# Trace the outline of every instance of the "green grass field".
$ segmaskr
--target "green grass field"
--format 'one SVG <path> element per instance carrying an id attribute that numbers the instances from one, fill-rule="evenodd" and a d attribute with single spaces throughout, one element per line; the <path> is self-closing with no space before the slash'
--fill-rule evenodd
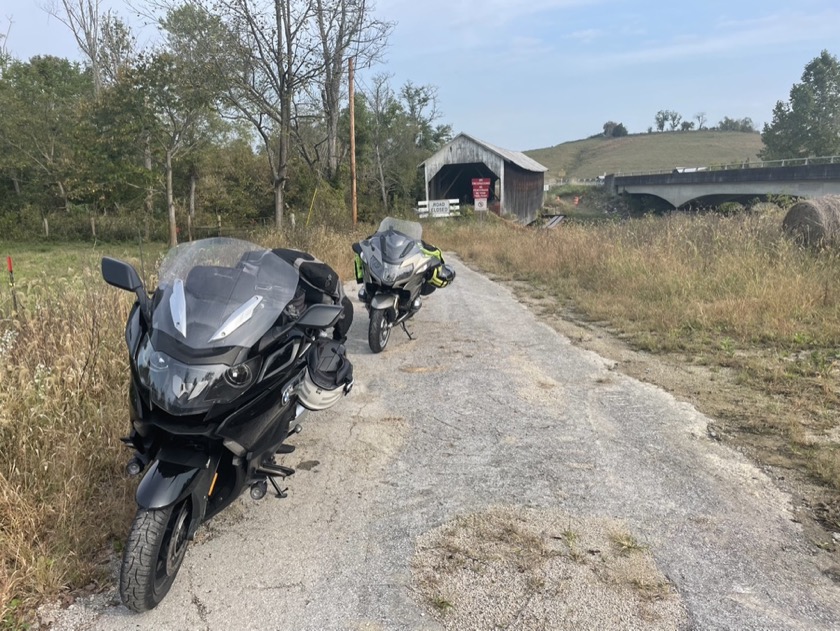
<path id="1" fill-rule="evenodd" d="M 606 173 L 650 171 L 668 169 L 676 167 L 708 166 L 758 160 L 757 155 L 763 146 L 759 133 L 697 131 L 693 132 L 674 132 L 630 135 L 622 138 L 593 138 L 560 144 L 553 147 L 532 150 L 524 152 L 548 168 L 547 178 L 593 178 Z"/>

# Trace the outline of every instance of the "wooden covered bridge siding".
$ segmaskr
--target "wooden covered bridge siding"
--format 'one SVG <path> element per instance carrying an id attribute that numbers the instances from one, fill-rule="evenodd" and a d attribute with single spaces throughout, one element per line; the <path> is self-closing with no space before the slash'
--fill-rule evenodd
<path id="1" fill-rule="evenodd" d="M 472 178 L 487 178 L 491 179 L 490 194 L 490 203 L 497 201 L 501 212 L 515 215 L 522 223 L 530 223 L 538 218 L 544 199 L 544 176 L 546 168 L 523 154 L 499 148 L 462 133 L 424 162 L 426 193 L 426 200 L 458 198 L 463 203 L 473 205 Z"/>

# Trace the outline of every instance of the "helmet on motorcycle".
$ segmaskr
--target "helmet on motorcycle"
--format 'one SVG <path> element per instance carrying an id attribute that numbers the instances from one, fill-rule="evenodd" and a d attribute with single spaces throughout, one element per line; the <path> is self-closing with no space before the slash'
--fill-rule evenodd
<path id="1" fill-rule="evenodd" d="M 352 365 L 346 356 L 344 346 L 335 340 L 320 338 L 313 343 L 309 351 L 306 374 L 298 390 L 298 396 L 301 404 L 308 409 L 315 411 L 326 409 L 333 405 L 352 388 L 353 380 Z"/>
<path id="2" fill-rule="evenodd" d="M 428 280 L 431 285 L 437 288 L 445 287 L 453 281 L 456 275 L 455 270 L 447 264 L 437 265 L 433 270 L 432 273 Z"/>

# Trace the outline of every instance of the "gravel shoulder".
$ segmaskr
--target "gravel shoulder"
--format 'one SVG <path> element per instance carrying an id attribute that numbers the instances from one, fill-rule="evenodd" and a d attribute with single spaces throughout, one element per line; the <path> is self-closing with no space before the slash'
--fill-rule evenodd
<path id="1" fill-rule="evenodd" d="M 710 420 L 690 404 L 622 372 L 624 362 L 573 344 L 517 299 L 510 288 L 491 281 L 449 256 L 459 273 L 454 285 L 432 295 L 409 325 L 414 341 L 395 329 L 385 353 L 372 355 L 367 346 L 367 316 L 358 302 L 348 345 L 358 382 L 351 396 L 328 411 L 310 416 L 285 463 L 298 468 L 286 500 L 241 501 L 202 531 L 167 599 L 154 611 L 137 616 L 114 604 L 115 592 L 82 599 L 67 609 L 42 609 L 43 627 L 65 630 L 308 629 L 390 630 L 395 629 L 834 629 L 840 627 L 840 589 L 832 579 L 833 555 L 815 546 L 790 496 L 769 473 L 709 434 Z"/>

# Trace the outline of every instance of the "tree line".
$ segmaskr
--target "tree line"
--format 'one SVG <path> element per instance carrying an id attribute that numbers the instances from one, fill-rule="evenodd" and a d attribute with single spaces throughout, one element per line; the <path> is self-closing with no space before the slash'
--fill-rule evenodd
<path id="1" fill-rule="evenodd" d="M 100 0 L 63 0 L 51 10 L 73 32 L 85 63 L 44 55 L 25 60 L 13 58 L 0 40 L 0 176 L 0 216 L 38 209 L 44 219 L 57 212 L 128 216 L 141 220 L 163 215 L 168 218 L 170 243 L 178 242 L 178 221 L 193 221 L 197 215 L 228 215 L 243 219 L 270 218 L 279 228 L 290 208 L 305 211 L 317 195 L 345 207 L 349 163 L 348 62 L 352 57 L 360 68 L 375 69 L 394 25 L 377 18 L 368 0 L 294 0 L 267 3 L 260 0 L 148 0 L 145 9 L 159 28 L 159 42 L 141 49 L 130 26 L 114 12 L 101 10 Z M 407 83 L 395 87 L 389 74 L 374 74 L 355 94 L 355 127 L 361 217 L 389 212 L 397 204 L 413 199 L 420 188 L 416 164 L 451 138 L 451 128 L 441 123 L 435 86 Z"/>

